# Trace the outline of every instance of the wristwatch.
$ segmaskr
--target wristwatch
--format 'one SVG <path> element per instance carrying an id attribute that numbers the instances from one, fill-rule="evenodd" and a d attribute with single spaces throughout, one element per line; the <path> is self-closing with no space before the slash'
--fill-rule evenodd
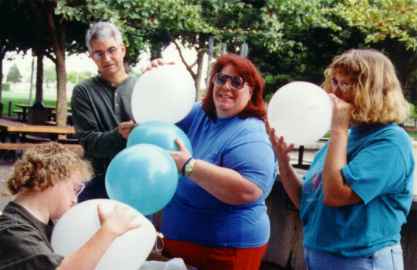
<path id="1" fill-rule="evenodd" d="M 195 159 L 191 159 L 185 164 L 184 171 L 184 175 L 186 176 L 190 176 L 192 174 L 193 170 L 196 160 Z"/>

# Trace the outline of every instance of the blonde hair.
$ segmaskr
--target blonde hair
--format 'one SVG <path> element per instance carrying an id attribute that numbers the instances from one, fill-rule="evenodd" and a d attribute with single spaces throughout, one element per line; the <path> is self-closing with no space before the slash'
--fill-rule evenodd
<path id="1" fill-rule="evenodd" d="M 326 91 L 332 92 L 331 81 L 333 76 L 337 72 L 350 76 L 354 82 L 351 91 L 353 91 L 353 105 L 352 120 L 361 123 L 388 123 L 392 122 L 401 123 L 407 118 L 409 111 L 409 106 L 404 97 L 401 86 L 396 74 L 395 69 L 391 61 L 382 53 L 372 49 L 352 49 L 334 58 L 332 62 L 325 71 L 325 80 L 322 85 Z"/>
<path id="2" fill-rule="evenodd" d="M 7 180 L 7 185 L 9 192 L 13 195 L 23 190 L 38 191 L 42 191 L 60 181 L 66 181 L 75 171 L 79 172 L 83 180 L 85 181 L 90 179 L 92 170 L 90 163 L 84 160 L 78 155 L 63 145 L 55 142 L 39 144 L 25 151 L 21 159 L 18 160 L 14 165 L 13 171 Z"/>

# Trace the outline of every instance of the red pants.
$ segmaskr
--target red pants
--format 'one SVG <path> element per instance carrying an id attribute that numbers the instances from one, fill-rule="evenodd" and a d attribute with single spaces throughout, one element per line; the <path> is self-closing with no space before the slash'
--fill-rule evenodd
<path id="1" fill-rule="evenodd" d="M 164 239 L 165 245 L 163 254 L 168 257 L 180 257 L 189 265 L 197 267 L 200 270 L 258 270 L 260 266 L 262 258 L 267 248 L 267 244 L 254 248 L 215 248 L 194 244 L 190 242 Z"/>

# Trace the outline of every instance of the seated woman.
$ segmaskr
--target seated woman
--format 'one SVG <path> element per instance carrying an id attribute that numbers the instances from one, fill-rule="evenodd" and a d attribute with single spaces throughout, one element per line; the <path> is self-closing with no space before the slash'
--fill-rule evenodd
<path id="1" fill-rule="evenodd" d="M 94 269 L 107 249 L 116 238 L 126 232 L 139 226 L 131 212 L 122 207 L 116 207 L 109 213 L 105 213 L 98 206 L 98 213 L 101 224 L 100 229 L 78 250 L 69 256 L 63 257 L 53 252 L 50 242 L 50 238 L 53 226 L 51 221 L 57 220 L 77 202 L 77 197 L 84 187 L 84 179 L 90 179 L 90 165 L 79 157 L 72 151 L 57 143 L 40 144 L 25 152 L 22 158 L 15 163 L 13 172 L 7 181 L 8 189 L 16 197 L 5 208 L 0 216 L 0 268 L 17 270 L 36 269 L 75 269 L 79 270 Z"/>

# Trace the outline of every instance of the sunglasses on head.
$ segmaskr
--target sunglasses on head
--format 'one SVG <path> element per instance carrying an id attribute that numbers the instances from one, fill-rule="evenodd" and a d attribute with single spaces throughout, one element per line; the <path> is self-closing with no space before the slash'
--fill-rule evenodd
<path id="1" fill-rule="evenodd" d="M 236 90 L 240 90 L 244 86 L 245 82 L 243 78 L 239 76 L 232 76 L 218 72 L 214 77 L 214 81 L 216 85 L 221 86 L 225 85 L 229 79 L 231 87 Z"/>

